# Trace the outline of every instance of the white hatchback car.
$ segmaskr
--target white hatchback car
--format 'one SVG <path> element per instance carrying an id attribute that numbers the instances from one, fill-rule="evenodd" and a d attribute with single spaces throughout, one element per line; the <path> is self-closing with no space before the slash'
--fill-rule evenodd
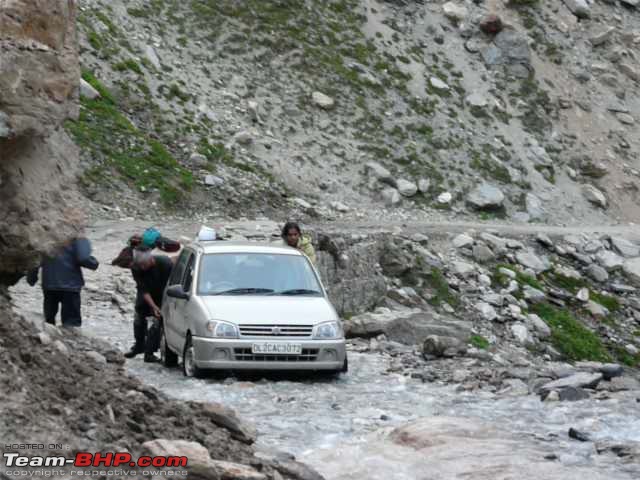
<path id="1" fill-rule="evenodd" d="M 181 356 L 185 376 L 199 376 L 206 370 L 305 370 L 337 373 L 347 371 L 348 365 L 342 323 L 331 303 L 316 271 L 307 257 L 296 249 L 279 245 L 243 242 L 211 241 L 205 242 L 199 241 L 185 247 L 178 258 L 163 299 L 163 331 L 161 345 L 161 357 L 165 366 L 175 366 Z"/>

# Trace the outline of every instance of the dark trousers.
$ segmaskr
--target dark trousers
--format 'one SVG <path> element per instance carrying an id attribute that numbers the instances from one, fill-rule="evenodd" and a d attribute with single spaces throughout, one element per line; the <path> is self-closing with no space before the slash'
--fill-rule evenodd
<path id="1" fill-rule="evenodd" d="M 133 326 L 134 332 L 135 344 L 133 348 L 139 353 L 154 353 L 159 349 L 161 337 L 161 320 L 157 319 L 151 315 L 149 309 L 136 307 Z"/>
<path id="2" fill-rule="evenodd" d="M 77 327 L 81 326 L 81 297 L 79 291 L 65 291 L 43 290 L 44 296 L 43 309 L 46 322 L 55 325 L 56 321 L 56 315 L 61 304 L 61 318 L 63 326 L 72 327 Z"/>

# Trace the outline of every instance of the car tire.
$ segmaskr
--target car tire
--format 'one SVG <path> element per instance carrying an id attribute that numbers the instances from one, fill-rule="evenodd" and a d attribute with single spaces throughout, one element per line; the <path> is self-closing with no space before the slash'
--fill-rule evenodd
<path id="1" fill-rule="evenodd" d="M 344 361 L 343 366 L 340 372 L 343 373 L 347 373 L 348 371 L 348 358 L 349 357 L 345 356 L 345 360 Z"/>
<path id="2" fill-rule="evenodd" d="M 160 352 L 161 362 L 164 366 L 170 368 L 175 367 L 178 363 L 178 355 L 170 349 L 167 343 L 164 327 L 161 331 Z"/>
<path id="3" fill-rule="evenodd" d="M 198 368 L 194 361 L 194 349 L 193 344 L 192 337 L 190 333 L 188 333 L 185 343 L 182 360 L 183 372 L 186 377 L 195 378 L 202 378 L 204 373 L 202 369 Z"/>

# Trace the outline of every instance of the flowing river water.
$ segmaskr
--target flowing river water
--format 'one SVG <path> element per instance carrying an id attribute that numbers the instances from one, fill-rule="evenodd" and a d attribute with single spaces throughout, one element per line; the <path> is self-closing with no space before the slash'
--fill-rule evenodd
<path id="1" fill-rule="evenodd" d="M 580 442 L 568 438 L 567 431 L 571 427 L 589 432 L 594 441 L 640 442 L 640 405 L 637 392 L 627 392 L 606 400 L 591 399 L 577 402 L 544 403 L 536 396 L 501 397 L 492 393 L 459 393 L 455 387 L 423 382 L 389 371 L 390 357 L 376 353 L 359 353 L 352 350 L 349 357 L 350 371 L 337 379 L 285 377 L 266 378 L 187 379 L 180 369 L 167 369 L 158 364 L 144 364 L 141 357 L 128 362 L 129 372 L 174 398 L 217 402 L 236 410 L 240 418 L 254 425 L 258 430 L 257 450 L 264 453 L 287 452 L 313 467 L 328 479 L 374 479 L 522 478 L 532 471 L 544 479 L 640 479 L 640 464 L 628 463 L 612 454 L 597 454 L 593 442 Z M 83 330 L 88 334 L 103 338 L 122 350 L 128 349 L 132 339 L 132 319 L 121 313 L 111 300 L 115 277 L 123 278 L 127 273 L 105 264 L 120 248 L 124 232 L 98 227 L 88 233 L 103 264 L 98 272 L 86 274 L 88 284 L 83 297 Z M 430 425 L 423 446 L 431 446 L 433 450 L 412 448 L 389 441 L 389 431 L 420 419 L 450 419 L 458 434 L 448 437 L 446 421 Z M 41 293 L 22 282 L 12 289 L 16 310 L 32 318 L 40 316 Z"/>

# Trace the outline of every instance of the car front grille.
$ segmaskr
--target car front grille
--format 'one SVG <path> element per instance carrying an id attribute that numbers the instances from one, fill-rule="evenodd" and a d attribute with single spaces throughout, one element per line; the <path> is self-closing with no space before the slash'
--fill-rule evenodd
<path id="1" fill-rule="evenodd" d="M 312 325 L 259 325 L 241 324 L 239 327 L 241 336 L 260 337 L 309 337 L 312 335 L 313 327 Z"/>
<path id="2" fill-rule="evenodd" d="M 315 348 L 311 349 L 303 349 L 300 355 L 261 354 L 253 354 L 251 348 L 234 348 L 234 352 L 235 360 L 240 361 L 272 362 L 312 362 L 317 360 L 319 349 Z"/>

